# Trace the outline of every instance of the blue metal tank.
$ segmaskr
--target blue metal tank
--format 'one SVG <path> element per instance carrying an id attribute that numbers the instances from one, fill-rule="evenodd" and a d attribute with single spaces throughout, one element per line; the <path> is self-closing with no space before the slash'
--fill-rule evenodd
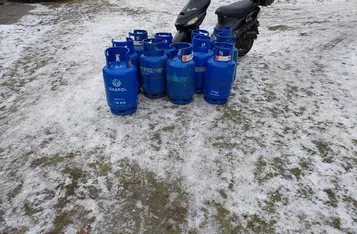
<path id="1" fill-rule="evenodd" d="M 192 46 L 188 43 L 173 43 L 170 47 L 176 49 L 170 53 L 170 57 L 167 62 L 166 68 L 167 86 L 167 93 L 170 101 L 175 104 L 184 105 L 189 103 L 193 100 L 193 96 L 195 92 L 195 62 L 193 59 Z"/>
<path id="2" fill-rule="evenodd" d="M 127 36 L 126 41 L 118 41 L 112 40 L 112 46 L 115 47 L 124 47 L 129 49 L 129 55 L 131 62 L 131 63 L 137 70 L 138 74 L 139 90 L 140 93 L 140 72 L 139 61 L 139 57 L 137 53 L 135 52 L 134 47 L 133 39 Z"/>
<path id="3" fill-rule="evenodd" d="M 214 40 L 218 39 L 216 37 L 217 34 L 222 33 L 220 34 L 224 36 L 228 36 L 232 35 L 232 27 L 228 26 L 225 27 L 220 29 L 218 28 L 214 28 L 213 38 Z"/>
<path id="4" fill-rule="evenodd" d="M 124 47 L 129 49 L 129 55 L 132 65 L 133 65 L 138 69 L 139 69 L 139 65 L 138 67 L 139 61 L 139 57 L 137 53 L 135 52 L 134 47 L 133 39 L 127 36 L 126 41 L 115 41 L 113 38 L 112 42 L 112 46 L 115 47 Z"/>
<path id="5" fill-rule="evenodd" d="M 132 114 L 137 111 L 138 101 L 138 88 L 137 69 L 131 65 L 129 54 L 129 49 L 122 47 L 114 47 L 105 49 L 106 65 L 102 70 L 105 88 L 106 93 L 107 103 L 110 108 L 111 112 L 116 115 L 127 115 Z"/>
<path id="6" fill-rule="evenodd" d="M 133 39 L 134 41 L 134 49 L 136 53 L 137 53 L 139 57 L 143 54 L 143 40 L 148 38 L 148 34 L 146 30 L 139 30 L 137 29 L 133 31 L 135 32 L 129 32 L 129 37 Z"/>
<path id="7" fill-rule="evenodd" d="M 141 82 L 143 94 L 147 97 L 153 99 L 164 97 L 166 92 L 166 65 L 167 57 L 164 52 L 163 45 L 163 41 L 160 39 L 150 38 L 144 40 L 144 54 L 140 58 L 140 62 Z"/>
<path id="8" fill-rule="evenodd" d="M 194 37 L 195 36 L 197 35 L 210 36 L 208 31 L 206 30 L 198 29 L 194 29 L 193 31 L 192 29 L 191 36 L 191 43 Z"/>
<path id="9" fill-rule="evenodd" d="M 172 34 L 170 33 L 164 32 L 160 32 L 155 34 L 155 39 L 161 39 L 163 42 L 163 49 L 165 50 L 165 54 L 168 56 L 170 55 L 170 51 L 172 51 L 172 49 L 170 49 L 170 45 L 172 44 L 173 38 Z"/>
<path id="10" fill-rule="evenodd" d="M 236 63 L 236 65 L 234 75 L 234 81 L 236 78 L 236 74 L 238 63 L 238 49 L 234 46 L 235 44 L 236 39 L 236 35 L 234 34 L 226 36 L 221 33 L 218 33 L 216 36 L 216 42 L 223 42 L 232 43 L 233 45 L 233 59 Z"/>
<path id="11" fill-rule="evenodd" d="M 227 103 L 228 99 L 230 95 L 234 78 L 235 63 L 232 58 L 233 52 L 233 45 L 230 43 L 220 43 L 216 42 L 213 50 L 214 56 L 208 59 L 207 63 L 206 72 L 206 78 L 204 86 L 204 98 L 208 103 L 220 105 Z"/>
<path id="12" fill-rule="evenodd" d="M 207 61 L 210 56 L 212 56 L 209 49 L 210 43 L 210 37 L 208 36 L 201 35 L 197 35 L 193 37 L 192 46 L 193 44 L 193 58 L 195 61 L 195 93 L 200 94 L 204 93 L 203 92 L 204 82 L 205 78 Z"/>
<path id="13" fill-rule="evenodd" d="M 232 28 L 230 26 L 226 26 L 226 27 L 220 29 L 218 28 L 214 28 L 213 36 L 213 40 L 211 40 L 211 48 L 213 51 L 214 43 L 215 43 L 217 38 L 217 34 L 221 33 L 221 35 L 226 36 L 230 36 L 232 33 Z"/>

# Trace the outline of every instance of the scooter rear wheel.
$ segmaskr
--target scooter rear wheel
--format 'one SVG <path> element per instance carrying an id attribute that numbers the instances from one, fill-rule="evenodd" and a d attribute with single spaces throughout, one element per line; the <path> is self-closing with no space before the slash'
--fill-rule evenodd
<path id="1" fill-rule="evenodd" d="M 241 57 L 247 54 L 251 49 L 254 43 L 254 39 L 250 38 L 246 38 L 244 35 L 240 35 L 242 36 L 237 37 L 236 41 L 235 46 L 238 50 L 238 56 Z"/>

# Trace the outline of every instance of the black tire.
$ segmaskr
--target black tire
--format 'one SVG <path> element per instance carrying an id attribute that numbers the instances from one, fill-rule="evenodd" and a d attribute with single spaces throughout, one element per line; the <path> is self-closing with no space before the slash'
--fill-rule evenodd
<path id="1" fill-rule="evenodd" d="M 238 56 L 241 57 L 247 54 L 251 49 L 254 43 L 254 39 L 250 38 L 246 38 L 245 35 L 241 35 L 241 36 L 236 38 L 236 41 L 235 46 L 238 50 Z"/>

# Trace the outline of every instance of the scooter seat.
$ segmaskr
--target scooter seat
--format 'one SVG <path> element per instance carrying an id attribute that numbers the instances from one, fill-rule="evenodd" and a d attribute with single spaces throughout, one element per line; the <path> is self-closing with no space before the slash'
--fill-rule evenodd
<path id="1" fill-rule="evenodd" d="M 219 16 L 222 16 L 236 18 L 241 18 L 254 9 L 255 4 L 250 0 L 244 0 L 229 4 L 231 5 L 222 6 L 217 9 L 215 13 Z"/>

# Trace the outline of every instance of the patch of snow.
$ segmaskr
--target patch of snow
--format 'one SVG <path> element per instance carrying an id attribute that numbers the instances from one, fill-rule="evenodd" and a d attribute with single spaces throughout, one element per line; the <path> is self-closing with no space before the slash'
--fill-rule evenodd
<path id="1" fill-rule="evenodd" d="M 240 60 L 238 81 L 227 108 L 234 110 L 232 119 L 240 115 L 249 125 L 247 129 L 237 120 L 224 119 L 218 107 L 207 104 L 198 94 L 190 105 L 175 108 L 166 100 L 149 100 L 141 95 L 138 111 L 133 116 L 119 117 L 111 115 L 106 104 L 101 71 L 104 64 L 104 49 L 109 46 L 112 38 L 120 39 L 136 28 L 147 29 L 151 35 L 159 31 L 176 32 L 173 26 L 177 14 L 186 1 L 159 1 L 154 4 L 142 0 L 128 1 L 111 1 L 94 15 L 80 7 L 88 18 L 71 19 L 71 15 L 62 22 L 51 23 L 72 7 L 49 10 L 38 5 L 34 12 L 40 10 L 48 15 L 34 14 L 23 19 L 20 25 L 0 26 L 1 36 L 1 82 L 19 82 L 18 88 L 1 85 L 0 126 L 1 172 L 0 187 L 4 191 L 0 196 L 6 226 L 2 225 L 0 231 L 4 231 L 6 227 L 29 227 L 28 233 L 39 233 L 51 230 L 55 215 L 54 206 L 63 193 L 57 187 L 71 184 L 74 179 L 63 175 L 61 167 L 30 167 L 33 160 L 46 156 L 51 157 L 62 156 L 69 152 L 78 152 L 73 161 L 86 171 L 97 155 L 85 156 L 96 147 L 103 149 L 104 162 L 111 164 L 113 172 L 121 168 L 117 162 L 128 157 L 163 180 L 180 179 L 184 190 L 190 194 L 188 228 L 198 228 L 206 221 L 204 208 L 217 215 L 215 207 L 206 207 L 207 201 L 219 203 L 232 214 L 238 214 L 238 223 L 247 223 L 242 216 L 256 214 L 264 220 L 275 220 L 276 233 L 308 231 L 299 217 L 305 216 L 311 224 L 311 232 L 343 233 L 327 224 L 331 218 L 339 217 L 343 228 L 353 231 L 357 230 L 352 210 L 342 202 L 344 194 L 357 198 L 357 167 L 346 169 L 343 165 L 344 157 L 356 158 L 357 147 L 351 140 L 357 139 L 356 48 L 356 3 L 336 1 L 316 7 L 308 4 L 275 4 L 263 10 L 259 37 L 250 53 Z M 69 206 L 79 205 L 87 208 L 96 219 L 92 225 L 99 233 L 106 218 L 102 210 L 121 209 L 120 201 L 115 201 L 103 178 L 91 174 L 91 179 L 84 184 L 80 183 L 76 192 L 86 192 L 84 185 L 93 185 L 101 191 L 99 200 L 72 198 Z M 261 156 L 267 163 L 264 173 L 275 172 L 273 166 L 275 158 L 289 159 L 283 168 L 286 172 L 298 166 L 302 159 L 309 160 L 310 169 L 304 170 L 300 180 L 293 176 L 289 180 L 280 174 L 259 184 L 255 175 L 256 163 Z M 276 212 L 270 213 L 263 209 L 270 193 L 280 190 L 287 202 L 276 203 Z M 23 205 L 26 200 L 36 204 L 36 200 L 45 201 L 37 206 L 42 210 L 36 214 L 36 221 L 25 215 Z M 211 31 L 217 21 L 213 11 L 222 3 L 213 2 L 202 27 Z M 325 142 L 335 161 L 328 163 L 317 147 L 315 141 Z M 209 223 L 201 229 L 199 233 L 217 233 L 219 227 L 211 214 Z M 329 198 L 324 190 L 340 187 L 336 192 L 337 207 L 325 205 Z M 311 198 L 300 197 L 299 190 L 304 186 L 311 188 Z M 20 190 L 10 202 L 7 196 L 19 183 L 23 184 Z M 228 146 L 216 148 L 217 137 L 222 137 Z M 46 189 L 57 193 L 51 199 L 44 199 Z M 30 58 L 26 64 L 19 64 L 22 53 Z M 174 132 L 164 132 L 162 128 L 174 125 Z M 67 233 L 75 233 L 77 226 L 67 227 Z M 219 190 L 225 190 L 227 200 L 219 194 Z M 271 26 L 287 26 L 275 31 Z M 37 67 L 37 61 L 43 61 L 43 65 Z"/>

